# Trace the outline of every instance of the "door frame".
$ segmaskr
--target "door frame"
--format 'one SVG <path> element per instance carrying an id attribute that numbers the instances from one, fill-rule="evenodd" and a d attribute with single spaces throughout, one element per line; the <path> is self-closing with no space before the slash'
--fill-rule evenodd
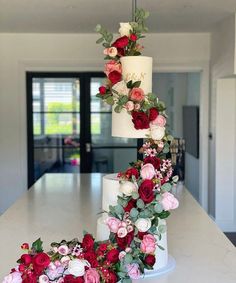
<path id="1" fill-rule="evenodd" d="M 32 83 L 34 77 L 41 78 L 78 78 L 80 81 L 80 105 L 83 105 L 80 108 L 80 156 L 81 162 L 80 169 L 80 173 L 90 173 L 92 164 L 91 161 L 92 157 L 91 155 L 91 151 L 87 151 L 87 146 L 91 144 L 91 123 L 90 111 L 91 113 L 90 104 L 90 77 L 105 77 L 104 73 L 100 72 L 44 72 L 26 71 L 26 93 L 27 115 L 27 156 L 28 188 L 29 188 L 33 185 L 35 181 L 34 174 L 34 146 L 33 123 L 33 102 Z"/>

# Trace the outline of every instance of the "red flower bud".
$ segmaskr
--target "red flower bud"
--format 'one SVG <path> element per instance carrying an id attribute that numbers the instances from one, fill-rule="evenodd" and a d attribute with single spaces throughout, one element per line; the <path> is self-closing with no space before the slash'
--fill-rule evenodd
<path id="1" fill-rule="evenodd" d="M 130 36 L 130 40 L 133 41 L 137 41 L 137 35 L 135 34 L 131 34 Z"/>
<path id="2" fill-rule="evenodd" d="M 28 250 L 29 248 L 29 244 L 28 243 L 24 243 L 21 245 L 21 249 L 25 249 Z"/>
<path id="3" fill-rule="evenodd" d="M 26 266 L 30 265 L 30 264 L 32 261 L 32 259 L 30 255 L 28 254 L 23 254 L 20 259 L 22 264 L 26 265 Z"/>
<path id="4" fill-rule="evenodd" d="M 104 95 L 106 92 L 106 87 L 104 86 L 100 86 L 99 89 L 100 94 Z"/>

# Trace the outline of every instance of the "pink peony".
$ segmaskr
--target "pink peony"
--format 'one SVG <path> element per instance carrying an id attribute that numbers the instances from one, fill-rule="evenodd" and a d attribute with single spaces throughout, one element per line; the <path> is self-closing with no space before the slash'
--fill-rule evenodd
<path id="1" fill-rule="evenodd" d="M 121 221 L 118 219 L 114 217 L 108 217 L 106 221 L 106 224 L 111 232 L 116 233 L 117 233 L 120 225 L 121 225 Z"/>
<path id="2" fill-rule="evenodd" d="M 133 88 L 130 93 L 130 98 L 134 101 L 140 102 L 144 100 L 145 96 L 143 89 L 139 88 Z"/>
<path id="3" fill-rule="evenodd" d="M 153 165 L 150 163 L 146 163 L 148 164 L 143 165 L 141 169 L 141 174 L 140 172 L 142 179 L 146 180 L 145 179 L 151 180 L 152 179 L 153 179 L 156 173 L 155 174 L 155 169 Z"/>
<path id="4" fill-rule="evenodd" d="M 133 101 L 129 101 L 125 104 L 125 108 L 128 110 L 126 111 L 132 111 L 134 109 L 134 105 Z"/>
<path id="5" fill-rule="evenodd" d="M 93 269 L 91 268 L 87 270 L 84 276 L 85 283 L 99 283 L 100 281 L 100 276 L 96 270 L 97 269 Z"/>
<path id="6" fill-rule="evenodd" d="M 166 118 L 162 115 L 158 115 L 155 120 L 154 119 L 151 123 L 154 125 L 161 126 L 159 127 L 164 127 L 166 124 Z"/>
<path id="7" fill-rule="evenodd" d="M 174 195 L 168 192 L 166 192 L 162 194 L 162 198 L 161 203 L 163 207 L 164 210 L 166 211 L 175 209 L 179 206 L 179 202 L 178 201 L 174 196 Z"/>
<path id="8" fill-rule="evenodd" d="M 105 64 L 105 71 L 104 71 L 107 76 L 112 72 L 116 71 L 116 72 L 120 73 L 122 72 L 122 68 L 120 63 L 118 63 L 114 60 L 110 60 L 109 62 Z"/>
<path id="9" fill-rule="evenodd" d="M 154 236 L 150 234 L 148 234 L 143 236 L 143 240 L 142 240 L 140 248 L 143 253 L 148 253 L 146 254 L 154 253 L 156 249 L 156 240 Z"/>
<path id="10" fill-rule="evenodd" d="M 124 238 L 127 234 L 128 233 L 126 228 L 125 227 L 121 227 L 120 229 L 119 227 L 117 234 L 119 238 Z"/>
<path id="11" fill-rule="evenodd" d="M 133 264 L 127 264 L 126 266 L 128 274 L 129 275 L 131 279 L 139 279 L 141 274 L 139 267 L 140 266 L 136 263 L 131 263 Z"/>
<path id="12" fill-rule="evenodd" d="M 20 283 L 22 282 L 21 273 L 16 271 L 14 272 L 13 272 L 10 274 L 4 277 L 3 282 L 4 283 Z"/>

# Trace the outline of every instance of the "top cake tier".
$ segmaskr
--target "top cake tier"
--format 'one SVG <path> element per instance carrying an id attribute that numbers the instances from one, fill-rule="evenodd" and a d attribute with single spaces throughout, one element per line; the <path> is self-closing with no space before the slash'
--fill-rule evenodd
<path id="1" fill-rule="evenodd" d="M 145 94 L 152 93 L 152 58 L 144 56 L 125 56 L 120 59 L 122 66 L 122 75 L 125 82 L 132 80 L 133 82 L 137 81 L 141 81 L 140 89 L 141 87 Z M 120 113 L 116 113 L 113 108 L 112 115 L 112 137 L 139 138 L 146 138 L 149 132 L 149 129 L 141 130 L 136 130 L 133 124 L 131 114 L 130 116 L 124 108 Z"/>

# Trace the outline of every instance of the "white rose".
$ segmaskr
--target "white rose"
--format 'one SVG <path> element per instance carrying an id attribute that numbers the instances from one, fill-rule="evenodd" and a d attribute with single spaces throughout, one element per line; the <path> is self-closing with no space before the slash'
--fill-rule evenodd
<path id="1" fill-rule="evenodd" d="M 154 125 L 155 126 L 151 126 L 151 138 L 154 140 L 161 140 L 165 135 L 165 127 L 162 127 Z"/>
<path id="2" fill-rule="evenodd" d="M 137 191 L 137 189 L 134 183 L 127 181 L 122 183 L 121 182 L 120 189 L 119 187 L 120 192 L 127 196 L 131 196 L 132 194 L 132 192 Z"/>
<path id="3" fill-rule="evenodd" d="M 19 272 L 14 272 L 10 274 L 6 276 L 5 276 L 2 283 L 20 283 L 22 282 L 21 273 Z"/>
<path id="4" fill-rule="evenodd" d="M 89 263 L 87 261 L 78 259 L 73 259 L 75 260 L 71 260 L 68 265 L 68 270 L 69 274 L 71 274 L 77 277 L 79 276 L 83 276 L 85 273 L 85 266 L 89 266 Z"/>
<path id="5" fill-rule="evenodd" d="M 120 27 L 119 32 L 121 36 L 128 36 L 130 35 L 130 31 L 132 31 L 132 26 L 128 23 L 120 23 Z"/>
<path id="6" fill-rule="evenodd" d="M 41 275 L 39 278 L 39 283 L 45 283 L 49 282 L 49 278 L 45 275 Z"/>
<path id="7" fill-rule="evenodd" d="M 135 223 L 135 225 L 140 232 L 145 232 L 149 230 L 151 226 L 151 220 L 148 218 L 139 218 Z"/>
<path id="8" fill-rule="evenodd" d="M 129 89 L 128 89 L 126 84 L 125 81 L 124 82 L 123 80 L 115 84 L 112 88 L 114 90 L 120 94 L 127 95 L 127 97 L 129 93 Z"/>

